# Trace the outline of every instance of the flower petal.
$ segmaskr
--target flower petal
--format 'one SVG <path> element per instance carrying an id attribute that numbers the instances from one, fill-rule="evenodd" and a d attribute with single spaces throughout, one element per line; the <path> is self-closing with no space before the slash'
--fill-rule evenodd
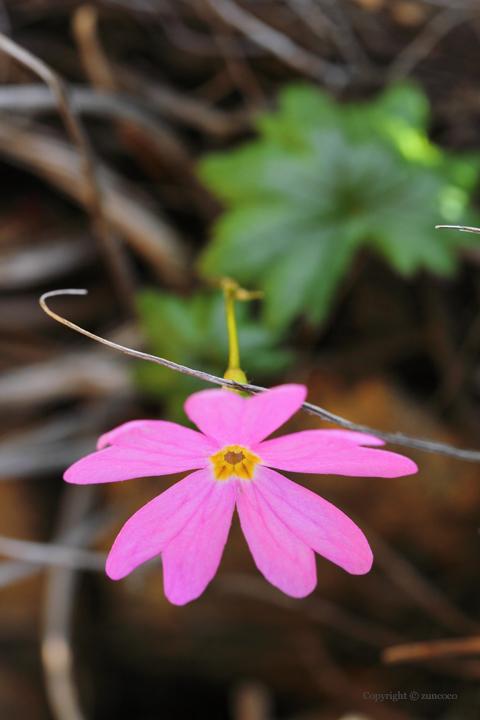
<path id="1" fill-rule="evenodd" d="M 160 553 L 173 538 L 177 535 L 196 512 L 204 500 L 212 491 L 212 483 L 206 481 L 205 471 L 197 471 L 171 487 L 148 503 L 134 514 L 123 527 L 116 539 L 107 560 L 106 571 L 111 578 L 116 580 L 124 577 L 139 565 Z"/>
<path id="2" fill-rule="evenodd" d="M 353 574 L 364 574 L 370 570 L 374 558 L 364 533 L 340 510 L 313 492 L 291 481 L 269 468 L 260 467 L 255 478 L 258 495 L 285 524 L 294 533 L 313 550 Z"/>
<path id="3" fill-rule="evenodd" d="M 102 449 L 109 445 L 130 447 L 157 453 L 187 457 L 207 457 L 220 449 L 218 443 L 196 431 L 173 422 L 158 420 L 134 420 L 123 424 L 101 436 L 97 443 L 97 450 Z"/>
<path id="4" fill-rule="evenodd" d="M 233 483 L 212 481 L 209 470 L 199 470 L 170 488 L 143 507 L 126 523 L 117 537 L 107 560 L 106 569 L 108 575 L 116 580 L 124 577 L 139 565 L 162 552 L 165 592 L 170 602 L 181 605 L 199 596 L 213 577 L 218 567 L 227 538 L 234 507 L 235 489 Z"/>
<path id="5" fill-rule="evenodd" d="M 304 597 L 313 591 L 317 583 L 314 553 L 300 537 L 290 529 L 283 519 L 276 513 L 258 490 L 257 482 L 240 482 L 237 492 L 237 505 L 241 526 L 257 567 L 269 582 L 287 594 L 294 597 Z M 260 467 L 257 476 L 268 469 Z"/>
<path id="6" fill-rule="evenodd" d="M 185 403 L 185 412 L 203 433 L 225 445 L 231 444 L 248 445 L 260 442 L 286 422 L 301 406 L 306 397 L 307 389 L 301 385 L 288 384 L 276 387 L 248 398 L 244 398 L 233 392 L 222 390 L 205 390 L 190 396 Z"/>
<path id="7" fill-rule="evenodd" d="M 222 389 L 209 389 L 192 394 L 186 401 L 184 406 L 187 416 L 204 434 L 218 441 L 222 446 L 238 442 L 241 420 L 246 400 L 236 393 Z"/>
<path id="8" fill-rule="evenodd" d="M 201 468 L 209 463 L 208 459 L 202 458 L 200 454 L 191 456 L 187 453 L 183 454 L 166 454 L 150 452 L 140 449 L 125 447 L 111 446 L 86 456 L 69 467 L 63 476 L 65 481 L 75 484 L 91 484 L 121 481 L 135 478 L 168 474 Z"/>
<path id="9" fill-rule="evenodd" d="M 384 442 L 370 435 L 342 430 L 307 430 L 266 441 L 257 447 L 251 447 L 252 451 L 260 457 L 263 464 L 282 470 L 297 472 L 335 474 L 363 477 L 374 476 L 391 478 L 415 473 L 418 469 L 415 463 L 405 456 L 388 451 L 368 448 L 360 445 L 378 445 Z"/>
<path id="10" fill-rule="evenodd" d="M 162 555 L 165 595 L 170 602 L 177 605 L 182 605 L 200 596 L 216 574 L 228 536 L 235 506 L 235 484 L 231 482 L 223 482 L 213 481 L 213 490 L 203 502 L 195 514 L 180 533 L 166 548 Z"/>
<path id="11" fill-rule="evenodd" d="M 272 388 L 266 392 L 260 393 L 246 400 L 245 409 L 242 421 L 242 432 L 241 439 L 236 443 L 248 445 L 259 443 L 280 427 L 301 408 L 307 394 L 307 389 L 304 385 L 286 384 Z"/>

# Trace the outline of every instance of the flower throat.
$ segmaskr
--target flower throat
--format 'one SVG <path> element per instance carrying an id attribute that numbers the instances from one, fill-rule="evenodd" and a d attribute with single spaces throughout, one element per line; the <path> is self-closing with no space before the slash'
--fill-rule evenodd
<path id="1" fill-rule="evenodd" d="M 214 475 L 217 480 L 225 480 L 232 476 L 232 475 L 242 479 L 252 480 L 255 465 L 260 459 L 250 451 L 243 447 L 236 445 L 232 446 L 228 446 L 209 458 L 213 464 Z"/>

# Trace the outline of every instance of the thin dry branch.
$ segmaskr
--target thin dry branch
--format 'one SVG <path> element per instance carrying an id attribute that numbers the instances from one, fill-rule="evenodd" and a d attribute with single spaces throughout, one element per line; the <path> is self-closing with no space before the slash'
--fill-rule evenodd
<path id="1" fill-rule="evenodd" d="M 169 172 L 183 187 L 183 191 L 195 204 L 199 212 L 208 219 L 210 218 L 207 208 L 211 201 L 210 196 L 198 180 L 189 154 L 172 129 L 166 127 L 162 121 L 135 123 L 114 116 L 113 121 L 115 129 L 124 146 L 136 157 L 139 164 L 144 170 L 155 181 L 163 177 L 163 166 L 167 164 Z M 72 28 L 77 44 L 82 66 L 92 86 L 98 91 L 103 91 L 108 95 L 115 93 L 121 85 L 101 43 L 98 27 L 98 9 L 91 5 L 81 5 L 72 16 Z M 162 169 L 159 174 L 158 162 L 154 158 L 159 158 Z"/>
<path id="2" fill-rule="evenodd" d="M 133 357 L 150 361 L 218 385 L 235 389 L 251 394 L 266 391 L 267 388 L 232 381 L 190 368 L 156 356 L 134 350 L 113 342 L 108 341 L 70 322 L 52 311 L 45 302 L 47 298 L 66 294 L 73 295 L 84 295 L 88 292 L 83 289 L 66 289 L 48 292 L 42 295 L 39 301 L 43 310 L 54 319 L 72 329 L 88 337 Z M 408 436 L 401 433 L 392 433 L 378 430 L 351 422 L 310 403 L 304 403 L 301 409 L 326 421 L 350 430 L 371 434 L 390 443 L 424 451 L 473 462 L 480 462 L 480 451 L 457 448 L 448 444 L 426 439 Z"/>
<path id="3" fill-rule="evenodd" d="M 150 209 L 137 192 L 115 172 L 107 168 L 101 163 L 97 163 L 97 176 L 102 192 L 103 211 L 110 225 L 124 237 L 134 249 L 146 258 L 166 284 L 172 287 L 185 286 L 188 274 L 188 252 L 174 229 Z M 3 117 L 0 122 L 0 153 L 32 171 L 84 206 L 88 203 L 88 190 L 81 168 L 81 157 L 77 151 L 65 143 L 42 132 L 22 128 Z"/>
<path id="4" fill-rule="evenodd" d="M 99 571 L 104 569 L 107 556 L 106 553 L 90 551 L 71 547 L 57 543 L 45 543 L 22 540 L 0 535 L 0 555 L 34 564 L 52 565 L 64 567 Z"/>
<path id="5" fill-rule="evenodd" d="M 194 55 L 202 57 L 217 57 L 219 53 L 215 40 L 210 34 L 193 29 L 191 25 L 187 25 L 182 17 L 181 13 L 176 10 L 176 6 L 172 4 L 169 8 L 168 15 L 164 14 L 159 21 L 163 32 L 167 37 L 171 44 L 189 55 Z M 238 45 L 229 48 L 229 52 L 239 54 L 243 57 L 260 57 L 266 52 L 247 38 L 240 37 Z"/>
<path id="6" fill-rule="evenodd" d="M 61 546 L 63 550 L 71 551 L 70 543 L 79 544 L 93 544 L 110 529 L 111 525 L 116 521 L 120 508 L 116 506 L 108 508 L 86 516 L 61 535 L 56 538 L 56 547 Z M 0 562 L 0 587 L 4 587 L 41 572 L 50 564 L 42 561 L 35 562 L 24 560 L 11 560 Z M 48 551 L 50 544 L 43 544 Z M 75 567 L 82 568 L 81 562 Z M 80 551 L 73 549 L 74 554 Z M 71 563 L 74 567 L 75 563 Z"/>
<path id="7" fill-rule="evenodd" d="M 40 77 L 51 89 L 56 99 L 58 110 L 70 139 L 78 151 L 81 162 L 81 171 L 85 186 L 85 205 L 91 217 L 93 227 L 103 253 L 120 301 L 126 308 L 128 312 L 134 314 L 133 284 L 128 262 L 105 220 L 100 189 L 97 180 L 94 156 L 87 136 L 80 119 L 70 102 L 67 89 L 62 79 L 44 62 L 0 32 L 0 50 Z"/>
<path id="8" fill-rule="evenodd" d="M 79 113 L 91 115 L 131 126 L 146 139 L 154 152 L 160 156 L 172 168 L 179 168 L 184 172 L 192 173 L 192 162 L 183 145 L 161 119 L 155 117 L 152 112 L 130 98 L 123 96 L 82 87 L 72 87 L 70 94 L 71 103 Z M 48 88 L 40 85 L 14 86 L 0 87 L 0 110 L 33 115 L 48 111 L 55 107 L 54 97 Z M 97 162 L 97 168 L 102 166 Z M 97 181 L 101 184 L 97 176 Z"/>
<path id="9" fill-rule="evenodd" d="M 273 700 L 272 693 L 267 685 L 261 682 L 249 681 L 248 680 L 239 683 L 234 686 L 231 699 L 232 716 L 233 720 L 273 720 Z"/>
<path id="10" fill-rule="evenodd" d="M 287 0 L 287 4 L 295 14 L 301 17 L 307 27 L 322 39 L 330 37 L 354 72 L 370 73 L 373 68 L 372 64 L 356 37 L 350 25 L 346 23 L 340 8 L 335 3 L 331 9 L 336 12 L 340 23 L 334 22 L 322 8 L 313 0 Z"/>
<path id="11" fill-rule="evenodd" d="M 250 130 L 252 125 L 250 114 L 243 109 L 237 110 L 225 110 L 215 107 L 201 99 L 181 92 L 165 84 L 146 82 L 142 75 L 122 65 L 115 65 L 116 72 L 121 80 L 123 89 L 145 101 L 151 109 L 165 117 L 189 127 L 193 127 L 202 132 L 223 137 L 227 137 Z"/>
<path id="12" fill-rule="evenodd" d="M 114 93 L 117 89 L 117 82 L 103 50 L 98 31 L 98 10 L 94 5 L 86 4 L 78 7 L 72 16 L 72 30 L 77 43 L 82 65 L 93 87 L 97 90 L 102 90 Z"/>
<path id="13" fill-rule="evenodd" d="M 74 654 L 72 644 L 74 604 L 78 579 L 78 571 L 72 568 L 52 567 L 47 574 L 47 579 L 43 613 L 42 659 L 45 675 L 47 695 L 53 716 L 58 720 L 87 720 L 80 704 L 78 691 L 74 676 Z M 87 525 L 82 523 L 90 513 L 94 502 L 95 490 L 92 485 L 87 488 L 75 486 L 66 489 L 57 537 L 70 532 L 68 543 L 71 547 L 78 549 L 90 542 L 91 534 Z M 85 532 L 72 533 L 72 528 L 82 526 Z"/>
<path id="14" fill-rule="evenodd" d="M 415 38 L 412 42 L 399 53 L 391 64 L 388 70 L 388 77 L 390 81 L 398 80 L 407 76 L 421 61 L 427 57 L 439 41 L 453 29 L 464 22 L 471 19 L 473 13 L 450 6 L 445 10 L 439 12 L 433 18 Z"/>
<path id="15" fill-rule="evenodd" d="M 0 588 L 2 588 L 15 583 L 20 580 L 30 577 L 38 573 L 42 569 L 40 565 L 28 563 L 23 561 L 13 561 L 9 560 L 0 562 Z"/>
<path id="16" fill-rule="evenodd" d="M 422 661 L 467 655 L 480 655 L 480 636 L 473 636 L 465 638 L 452 638 L 448 639 L 398 645 L 385 649 L 382 654 L 382 659 L 385 664 L 397 664 L 401 663 Z"/>
<path id="17" fill-rule="evenodd" d="M 455 634 L 467 634 L 480 632 L 480 624 L 466 615 L 455 607 L 447 596 L 442 593 L 437 587 L 430 582 L 412 565 L 383 540 L 369 529 L 368 533 L 369 539 L 377 564 L 396 586 L 400 588 L 420 607 L 446 629 Z"/>
<path id="18" fill-rule="evenodd" d="M 258 79 L 245 58 L 239 53 L 231 50 L 237 46 L 238 37 L 234 36 L 230 25 L 227 23 L 227 34 L 222 34 L 216 31 L 221 29 L 224 22 L 217 13 L 213 12 L 207 0 L 201 7 L 205 10 L 207 20 L 212 28 L 212 37 L 217 45 L 222 56 L 226 70 L 233 84 L 244 96 L 246 106 L 253 112 L 268 106 L 267 99 Z"/>
<path id="19" fill-rule="evenodd" d="M 413 716 L 405 713 L 391 703 L 375 703 L 365 698 L 364 685 L 359 684 L 357 680 L 350 677 L 329 655 L 323 642 L 318 635 L 317 639 L 314 634 L 299 633 L 297 637 L 297 651 L 299 658 L 312 681 L 324 695 L 334 700 L 336 704 L 348 710 L 364 713 L 373 720 L 413 720 Z"/>
<path id="20" fill-rule="evenodd" d="M 0 405 L 4 411 L 29 407 L 44 403 L 61 402 L 68 398 L 88 397 L 93 398 L 102 397 L 127 396 L 130 392 L 130 383 L 127 368 L 121 363 L 112 361 L 112 356 L 107 357 L 105 353 L 100 354 L 95 347 L 95 353 L 91 350 L 72 353 L 64 353 L 40 363 L 34 363 L 7 371 L 0 376 Z M 11 442 L 0 441 L 0 471 L 4 472 L 1 455 L 6 445 L 14 446 Z"/>
<path id="21" fill-rule="evenodd" d="M 301 615 L 358 641 L 377 648 L 385 648 L 394 642 L 399 643 L 401 638 L 398 634 L 379 624 L 357 616 L 346 610 L 341 606 L 319 596 L 298 599 L 289 597 L 259 577 L 242 573 L 229 573 L 216 578 L 213 584 L 214 591 L 221 595 L 225 594 L 243 597 L 272 605 Z"/>
<path id="22" fill-rule="evenodd" d="M 13 248 L 0 248 L 0 290 L 21 290 L 52 281 L 72 272 L 84 267 L 95 259 L 98 253 L 89 233 L 82 232 L 65 234 L 44 238 L 39 238 L 36 244 L 20 244 Z"/>
<path id="23" fill-rule="evenodd" d="M 308 76 L 334 87 L 344 87 L 348 82 L 351 76 L 346 68 L 326 61 L 296 44 L 287 36 L 237 5 L 233 0 L 205 0 L 209 5 L 222 19 L 261 47 L 269 51 L 287 65 Z"/>
<path id="24" fill-rule="evenodd" d="M 115 66 L 116 72 L 120 75 L 124 89 L 129 95 L 100 92 L 84 86 L 70 86 L 70 101 L 79 113 L 130 122 L 138 126 L 143 131 L 159 142 L 165 142 L 164 129 L 157 118 L 151 116 L 157 113 L 188 127 L 192 127 L 204 133 L 226 137 L 244 132 L 251 128 L 251 122 L 247 113 L 243 111 L 227 111 L 212 107 L 202 100 L 187 95 L 165 85 L 147 83 L 139 74 L 119 66 Z M 23 85 L 12 85 L 0 87 L 0 109 L 17 113 L 35 114 L 55 109 L 55 99 L 49 88 L 42 85 L 32 84 L 27 86 Z"/>

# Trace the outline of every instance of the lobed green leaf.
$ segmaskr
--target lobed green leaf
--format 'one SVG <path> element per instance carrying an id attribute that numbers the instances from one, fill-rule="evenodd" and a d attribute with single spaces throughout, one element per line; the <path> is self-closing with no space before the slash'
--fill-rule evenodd
<path id="1" fill-rule="evenodd" d="M 318 89 L 307 85 L 291 85 L 280 94 L 278 111 L 261 115 L 256 122 L 259 138 L 239 148 L 203 159 L 199 173 L 207 185 L 225 204 L 226 210 L 213 229 L 212 240 L 199 261 L 200 272 L 206 277 L 231 276 L 245 284 L 265 290 L 265 320 L 271 328 L 282 329 L 303 313 L 313 325 L 325 321 L 341 283 L 345 279 L 359 249 L 365 246 L 379 254 L 399 273 L 408 276 L 422 269 L 446 276 L 456 270 L 458 249 L 479 241 L 454 232 L 434 230 L 435 224 L 473 222 L 476 214 L 468 204 L 479 176 L 480 157 L 453 158 L 430 141 L 427 134 L 429 110 L 427 99 L 418 88 L 404 84 L 390 88 L 374 101 L 340 106 Z"/>

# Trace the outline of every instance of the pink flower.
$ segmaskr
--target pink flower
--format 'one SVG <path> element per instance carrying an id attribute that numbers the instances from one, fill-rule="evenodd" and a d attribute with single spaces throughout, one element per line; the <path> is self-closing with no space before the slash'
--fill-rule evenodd
<path id="1" fill-rule="evenodd" d="M 315 551 L 353 574 L 364 574 L 370 570 L 373 558 L 368 542 L 360 529 L 338 509 L 311 491 L 289 480 L 271 468 L 285 471 L 363 476 L 397 477 L 417 472 L 414 461 L 394 453 L 361 445 L 381 446 L 383 441 L 373 436 L 345 430 L 308 430 L 262 442 L 301 407 L 307 392 L 305 386 L 288 384 L 246 399 L 235 393 L 221 389 L 204 390 L 190 396 L 185 403 L 186 414 L 200 429 L 201 433 L 167 421 L 141 420 L 128 422 L 102 436 L 98 443 L 99 451 L 79 460 L 67 470 L 64 477 L 67 482 L 82 484 L 110 482 L 191 470 L 195 471 L 151 501 L 130 518 L 117 537 L 107 560 L 106 572 L 113 579 L 123 578 L 139 565 L 162 552 L 165 594 L 172 604 L 182 605 L 198 597 L 215 575 L 221 559 L 236 504 L 244 534 L 257 566 L 269 582 L 290 596 L 303 597 L 312 592 L 316 584 Z"/>

